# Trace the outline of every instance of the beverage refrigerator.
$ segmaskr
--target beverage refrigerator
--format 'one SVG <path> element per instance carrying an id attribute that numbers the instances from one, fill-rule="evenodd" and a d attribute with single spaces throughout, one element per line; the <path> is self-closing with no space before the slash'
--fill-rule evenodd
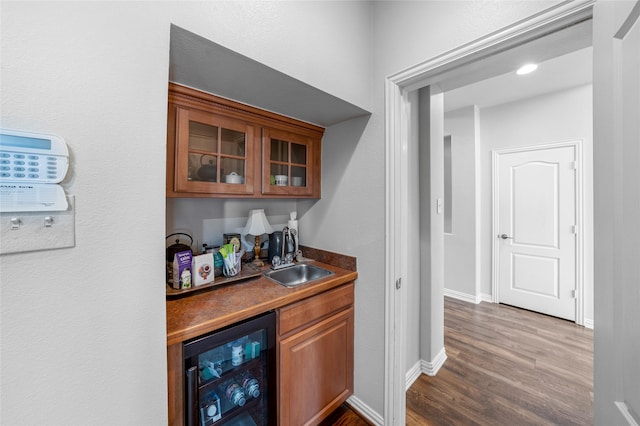
<path id="1" fill-rule="evenodd" d="M 275 359 L 275 312 L 270 312 L 186 342 L 183 349 L 186 375 L 185 380 L 185 425 L 190 426 L 208 426 L 213 425 L 240 426 L 271 425 L 276 424 Z"/>

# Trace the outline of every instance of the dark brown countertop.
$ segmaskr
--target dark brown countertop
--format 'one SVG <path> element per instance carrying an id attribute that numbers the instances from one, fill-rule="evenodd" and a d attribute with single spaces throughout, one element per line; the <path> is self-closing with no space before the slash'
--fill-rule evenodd
<path id="1" fill-rule="evenodd" d="M 358 274 L 355 270 L 355 258 L 352 270 L 316 261 L 312 262 L 336 273 L 326 278 L 291 288 L 280 285 L 262 276 L 205 290 L 185 297 L 167 300 L 166 305 L 167 331 L 167 346 L 183 342 L 190 339 L 262 313 L 288 305 L 331 289 L 356 279 Z M 329 261 L 330 257 L 322 260 Z"/>

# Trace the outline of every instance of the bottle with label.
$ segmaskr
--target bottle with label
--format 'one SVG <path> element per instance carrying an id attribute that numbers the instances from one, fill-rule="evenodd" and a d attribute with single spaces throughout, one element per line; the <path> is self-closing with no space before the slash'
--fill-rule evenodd
<path id="1" fill-rule="evenodd" d="M 237 341 L 233 343 L 232 348 L 232 357 L 231 355 L 232 365 L 235 367 L 239 366 L 243 363 L 244 349 L 242 343 L 243 342 Z"/>
<path id="2" fill-rule="evenodd" d="M 232 381 L 227 384 L 226 389 L 226 395 L 227 399 L 232 405 L 237 406 L 244 406 L 246 402 L 245 394 L 243 388 L 239 384 L 234 381 Z"/>
<path id="3" fill-rule="evenodd" d="M 297 213 L 295 210 L 294 212 L 290 212 L 290 218 L 288 221 L 288 225 L 289 229 L 294 229 L 298 235 L 299 236 Z"/>
<path id="4" fill-rule="evenodd" d="M 244 390 L 245 395 L 254 398 L 258 398 L 260 395 L 260 385 L 257 379 L 249 372 L 244 372 L 241 377 L 240 382 Z"/>

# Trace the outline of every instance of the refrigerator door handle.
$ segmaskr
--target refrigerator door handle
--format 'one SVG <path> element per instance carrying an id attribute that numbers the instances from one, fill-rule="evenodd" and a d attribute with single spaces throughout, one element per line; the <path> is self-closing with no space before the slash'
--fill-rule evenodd
<path id="1" fill-rule="evenodd" d="M 198 370 L 195 365 L 187 370 L 186 375 L 186 387 L 185 391 L 186 395 L 186 402 L 185 406 L 186 416 L 186 426 L 196 426 L 198 418 L 197 377 Z"/>

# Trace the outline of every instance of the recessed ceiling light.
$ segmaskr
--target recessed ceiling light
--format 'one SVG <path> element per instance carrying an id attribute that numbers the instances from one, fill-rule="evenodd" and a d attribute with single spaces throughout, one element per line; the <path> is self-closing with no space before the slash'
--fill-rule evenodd
<path id="1" fill-rule="evenodd" d="M 518 69 L 516 73 L 519 75 L 524 75 L 530 73 L 534 71 L 538 68 L 538 65 L 536 64 L 527 64 Z"/>

